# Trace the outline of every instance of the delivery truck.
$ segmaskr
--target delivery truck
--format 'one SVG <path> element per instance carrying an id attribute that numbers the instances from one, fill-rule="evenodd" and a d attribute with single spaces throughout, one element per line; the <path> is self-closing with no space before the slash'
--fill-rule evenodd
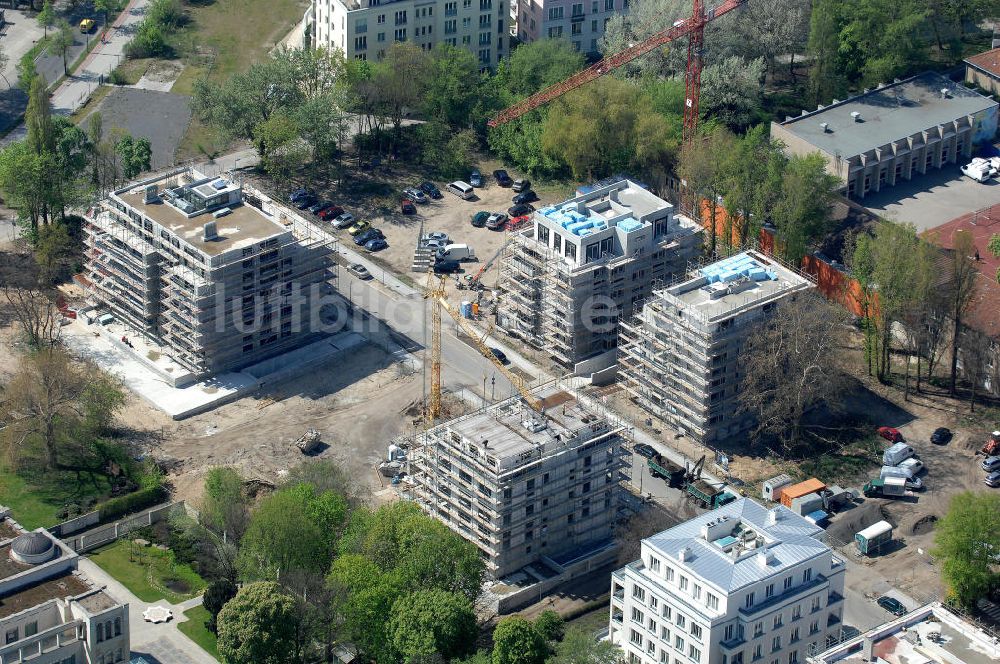
<path id="1" fill-rule="evenodd" d="M 863 492 L 866 497 L 881 497 L 890 498 L 912 496 L 912 492 L 907 490 L 905 486 L 907 480 L 903 477 L 890 476 L 883 479 L 874 479 L 865 484 L 863 488 Z"/>

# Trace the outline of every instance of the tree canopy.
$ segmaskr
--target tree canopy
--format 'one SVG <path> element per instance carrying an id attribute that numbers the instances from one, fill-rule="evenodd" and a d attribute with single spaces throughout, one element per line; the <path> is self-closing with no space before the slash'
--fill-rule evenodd
<path id="1" fill-rule="evenodd" d="M 936 523 L 934 556 L 942 562 L 942 573 L 950 594 L 965 607 L 973 607 L 975 602 L 997 586 L 996 562 L 1000 551 L 1000 494 L 967 491 L 956 495 L 952 499 L 947 514 Z"/>
<path id="2" fill-rule="evenodd" d="M 295 600 L 284 592 L 278 584 L 271 582 L 257 582 L 244 585 L 231 600 L 227 601 L 218 615 L 218 650 L 224 664 L 243 664 L 250 661 L 259 664 L 288 664 L 294 661 L 297 653 L 297 636 L 300 620 L 295 607 Z"/>

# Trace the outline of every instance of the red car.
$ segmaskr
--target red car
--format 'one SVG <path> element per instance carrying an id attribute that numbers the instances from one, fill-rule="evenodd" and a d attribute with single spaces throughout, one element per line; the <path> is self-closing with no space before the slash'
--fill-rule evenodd
<path id="1" fill-rule="evenodd" d="M 335 205 L 323 210 L 317 215 L 319 219 L 326 221 L 334 219 L 344 213 L 344 210 L 341 206 Z"/>
<path id="2" fill-rule="evenodd" d="M 902 442 L 905 440 L 902 434 L 897 429 L 890 427 L 884 426 L 878 428 L 877 432 L 879 436 L 893 443 Z"/>
<path id="3" fill-rule="evenodd" d="M 404 198 L 400 200 L 401 210 L 402 214 L 416 214 L 416 208 L 412 200 Z"/>
<path id="4" fill-rule="evenodd" d="M 526 224 L 532 221 L 532 215 L 522 215 L 510 219 L 507 224 L 507 229 L 512 231 L 519 229 Z"/>

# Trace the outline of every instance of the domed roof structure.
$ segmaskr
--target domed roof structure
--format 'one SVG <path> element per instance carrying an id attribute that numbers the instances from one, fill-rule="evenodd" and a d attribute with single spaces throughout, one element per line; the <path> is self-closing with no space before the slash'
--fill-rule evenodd
<path id="1" fill-rule="evenodd" d="M 52 540 L 40 532 L 32 532 L 20 535 L 10 544 L 10 555 L 16 561 L 27 564 L 36 564 L 50 560 L 54 551 L 54 544 Z"/>

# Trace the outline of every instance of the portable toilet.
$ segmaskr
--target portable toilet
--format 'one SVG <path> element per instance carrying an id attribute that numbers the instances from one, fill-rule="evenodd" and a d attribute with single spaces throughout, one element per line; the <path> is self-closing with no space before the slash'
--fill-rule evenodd
<path id="1" fill-rule="evenodd" d="M 884 545 L 892 540 L 892 526 L 888 522 L 883 520 L 878 522 L 855 534 L 855 540 L 859 553 L 866 555 L 870 555 L 876 552 Z"/>
<path id="2" fill-rule="evenodd" d="M 782 474 L 778 476 L 765 481 L 762 486 L 762 497 L 766 500 L 777 502 L 780 497 L 780 488 L 792 484 L 792 478 L 786 474 Z"/>

